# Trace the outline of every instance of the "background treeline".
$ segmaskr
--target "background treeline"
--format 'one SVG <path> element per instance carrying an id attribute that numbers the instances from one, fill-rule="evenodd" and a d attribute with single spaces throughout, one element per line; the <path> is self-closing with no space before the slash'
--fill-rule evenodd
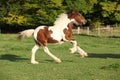
<path id="1" fill-rule="evenodd" d="M 40 25 L 53 25 L 54 22 L 56 18 L 59 14 L 64 12 L 67 10 L 71 9 L 75 9 L 79 10 L 82 14 L 86 18 L 88 22 L 87 25 L 97 26 L 103 24 L 105 25 L 110 24 L 108 25 L 115 24 L 119 24 L 120 22 L 120 0 L 0 0 L 0 28 L 1 32 L 18 32 L 25 29 L 31 28 L 35 28 Z"/>

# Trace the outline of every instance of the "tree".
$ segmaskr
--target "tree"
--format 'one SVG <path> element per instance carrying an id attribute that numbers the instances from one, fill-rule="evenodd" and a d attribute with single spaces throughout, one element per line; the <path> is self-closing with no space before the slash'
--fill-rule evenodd
<path id="1" fill-rule="evenodd" d="M 94 8 L 98 1 L 96 0 L 67 0 L 63 3 L 65 4 L 66 2 L 67 8 L 68 9 L 75 9 L 79 11 L 81 11 L 79 12 L 83 14 L 84 17 L 85 15 L 85 19 L 86 18 L 88 23 L 90 23 L 87 25 L 90 25 L 94 20 L 97 21 L 95 20 L 96 18 L 94 14 L 96 12 L 96 8 Z"/>
<path id="2" fill-rule="evenodd" d="M 101 13 L 104 19 L 106 20 L 104 22 L 111 24 L 109 23 L 113 22 L 111 23 L 118 22 L 120 21 L 120 4 L 116 1 L 117 2 L 113 1 L 107 1 L 107 0 L 103 2 L 100 2 L 100 4 L 102 11 Z M 105 22 L 108 21 L 110 22 Z"/>
<path id="3" fill-rule="evenodd" d="M 87 19 L 88 25 L 95 24 L 93 25 L 107 24 L 111 24 L 120 23 L 120 0 L 0 0 L 0 28 L 5 29 L 10 28 L 12 28 L 11 27 L 16 29 L 15 31 L 20 28 L 24 29 L 29 28 L 35 28 L 40 25 L 53 25 L 53 24 L 55 20 L 59 14 L 64 12 L 67 10 L 71 9 L 75 9 L 79 11 L 80 11 L 81 14 Z M 7 28 L 6 27 L 7 25 Z"/>
<path id="4" fill-rule="evenodd" d="M 5 22 L 4 23 L 9 25 L 10 26 L 19 26 L 17 27 L 21 26 L 25 27 L 26 26 L 32 27 L 36 28 L 34 27 L 44 24 L 48 25 L 52 25 L 54 21 L 58 14 L 59 14 L 64 11 L 64 7 L 65 8 L 62 4 L 62 0 L 45 0 L 47 1 L 41 0 L 34 0 L 36 1 L 32 0 L 8 0 L 6 1 L 2 0 L 1 2 L 5 4 L 1 4 L 2 8 L 0 8 L 1 12 L 2 10 L 1 14 L 3 15 L 1 15 L 2 19 L 1 21 Z M 6 14 L 3 14 L 4 13 Z"/>
<path id="5" fill-rule="evenodd" d="M 37 21 L 39 22 L 38 25 L 39 23 L 42 24 L 53 25 L 54 22 L 57 16 L 61 13 L 65 11 L 65 7 L 62 3 L 62 0 L 47 0 L 43 1 L 43 0 L 39 3 L 42 4 L 40 6 L 41 8 L 36 11 L 36 13 L 35 17 L 36 15 L 35 19 L 37 16 Z"/>

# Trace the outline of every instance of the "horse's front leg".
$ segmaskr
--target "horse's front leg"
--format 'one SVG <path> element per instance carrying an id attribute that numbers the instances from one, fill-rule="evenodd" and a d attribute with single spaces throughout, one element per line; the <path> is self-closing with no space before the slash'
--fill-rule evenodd
<path id="1" fill-rule="evenodd" d="M 69 41 L 73 44 L 73 48 L 70 48 L 70 52 L 73 53 L 77 52 L 83 57 L 88 56 L 87 53 L 88 52 L 86 52 L 77 45 L 77 41 L 73 40 L 75 41 Z"/>
<path id="2" fill-rule="evenodd" d="M 78 46 L 77 47 L 77 52 L 83 57 L 89 56 L 87 54 L 87 52 L 86 52 Z"/>
<path id="3" fill-rule="evenodd" d="M 70 51 L 70 53 L 75 53 L 77 50 L 77 42 L 75 41 L 70 41 L 73 45 L 73 47 L 69 49 Z"/>

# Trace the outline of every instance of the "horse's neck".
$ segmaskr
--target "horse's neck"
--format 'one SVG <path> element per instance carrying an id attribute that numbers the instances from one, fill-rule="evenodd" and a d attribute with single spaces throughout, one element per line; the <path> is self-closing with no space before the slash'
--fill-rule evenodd
<path id="1" fill-rule="evenodd" d="M 73 23 L 73 22 L 70 22 L 67 27 L 68 27 L 68 28 L 72 33 Z"/>
<path id="2" fill-rule="evenodd" d="M 53 27 L 57 29 L 62 29 L 67 28 L 68 23 L 72 22 L 71 21 L 70 18 L 69 20 L 67 14 L 62 14 L 58 17 L 60 18 L 57 18 L 55 22 Z"/>

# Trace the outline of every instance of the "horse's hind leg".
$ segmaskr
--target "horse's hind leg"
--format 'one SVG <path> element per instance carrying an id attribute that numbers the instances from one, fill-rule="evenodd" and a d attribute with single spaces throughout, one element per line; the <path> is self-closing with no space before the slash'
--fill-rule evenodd
<path id="1" fill-rule="evenodd" d="M 54 55 L 49 51 L 48 47 L 44 46 L 44 51 L 57 62 L 60 63 L 62 61 Z"/>
<path id="2" fill-rule="evenodd" d="M 33 64 L 38 64 L 38 63 L 35 59 L 35 54 L 38 49 L 39 49 L 39 45 L 36 44 L 32 49 L 31 62 Z"/>

